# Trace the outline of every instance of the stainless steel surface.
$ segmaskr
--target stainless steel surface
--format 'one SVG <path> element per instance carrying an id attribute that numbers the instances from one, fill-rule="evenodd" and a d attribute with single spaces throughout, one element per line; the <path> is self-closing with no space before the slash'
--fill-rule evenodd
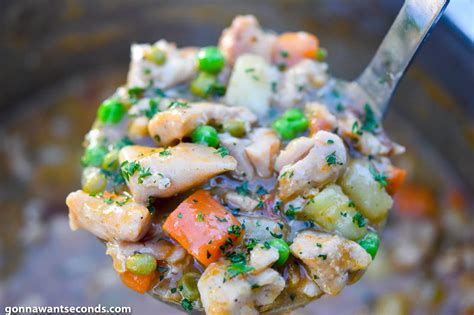
<path id="1" fill-rule="evenodd" d="M 433 29 L 440 18 L 449 2 L 448 0 L 406 0 L 392 25 L 383 40 L 376 53 L 367 67 L 354 83 L 350 85 L 349 93 L 355 93 L 354 98 L 359 104 L 369 103 L 380 113 L 384 113 L 392 96 L 399 82 L 413 58 L 423 42 Z M 363 96 L 367 93 L 367 97 Z"/>

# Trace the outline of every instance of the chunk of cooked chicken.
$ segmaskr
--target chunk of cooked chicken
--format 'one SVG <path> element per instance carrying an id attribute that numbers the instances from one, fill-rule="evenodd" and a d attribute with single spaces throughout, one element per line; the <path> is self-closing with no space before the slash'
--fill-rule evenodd
<path id="1" fill-rule="evenodd" d="M 405 148 L 402 146 L 390 140 L 383 132 L 376 135 L 368 131 L 362 129 L 363 124 L 351 111 L 346 111 L 343 118 L 339 119 L 339 131 L 342 136 L 353 140 L 355 148 L 365 155 L 380 156 L 388 156 L 401 154 L 405 152 Z"/>
<path id="2" fill-rule="evenodd" d="M 321 290 L 330 295 L 337 295 L 344 287 L 347 284 L 350 273 L 366 269 L 372 261 L 370 255 L 357 243 L 343 238 L 339 236 L 307 230 L 298 234 L 290 247 L 292 254 L 301 260 L 309 270 L 315 282 L 317 283 Z"/>
<path id="3" fill-rule="evenodd" d="M 279 259 L 279 253 L 277 249 L 273 247 L 266 248 L 261 245 L 257 245 L 251 250 L 250 254 L 250 258 L 249 265 L 254 268 L 253 274 L 257 274 L 264 270 L 268 268 Z"/>
<path id="4" fill-rule="evenodd" d="M 276 40 L 276 35 L 263 31 L 255 17 L 251 15 L 247 15 L 243 16 L 237 16 L 232 22 L 231 26 L 223 30 L 222 34 L 219 40 L 219 48 L 223 53 L 228 64 L 233 65 L 237 58 L 241 55 L 247 53 L 252 53 L 263 57 L 267 62 L 271 62 L 273 47 Z"/>
<path id="5" fill-rule="evenodd" d="M 136 253 L 144 253 L 152 255 L 158 260 L 176 264 L 186 258 L 191 259 L 191 258 L 181 246 L 173 244 L 169 241 L 161 238 L 157 240 L 154 239 L 143 242 L 113 241 L 106 244 L 107 248 L 106 254 L 112 257 L 114 269 L 119 273 L 126 271 L 126 258 L 133 255 Z"/>
<path id="6" fill-rule="evenodd" d="M 198 282 L 198 288 L 200 295 L 202 304 L 207 315 L 245 315 L 258 314 L 255 307 L 255 303 L 251 285 L 246 279 L 244 275 L 240 274 L 230 279 L 227 270 L 229 263 L 224 261 L 218 261 L 209 265 L 204 272 Z"/>
<path id="7" fill-rule="evenodd" d="M 133 44 L 131 47 L 131 61 L 130 68 L 127 79 L 127 85 L 130 87 L 139 87 L 143 88 L 147 87 L 151 84 L 155 87 L 163 89 L 169 88 L 177 84 L 184 82 L 193 78 L 197 70 L 196 61 L 197 49 L 178 49 L 174 43 L 170 43 L 164 40 L 161 40 L 152 45 L 146 44 Z M 157 62 L 153 61 L 154 57 L 156 53 L 162 54 L 163 62 Z"/>
<path id="8" fill-rule="evenodd" d="M 251 197 L 242 195 L 234 191 L 229 191 L 224 194 L 223 198 L 227 205 L 234 209 L 239 209 L 239 211 L 251 212 L 254 211 L 257 207 L 259 202 Z"/>
<path id="9" fill-rule="evenodd" d="M 249 136 L 252 142 L 245 150 L 246 153 L 249 159 L 259 176 L 264 178 L 271 177 L 273 173 L 273 165 L 276 155 L 279 151 L 280 147 L 280 141 L 278 136 L 272 129 L 266 128 L 258 128 Z"/>
<path id="10" fill-rule="evenodd" d="M 181 106 L 176 106 L 169 110 L 157 113 L 149 122 L 148 129 L 151 137 L 161 146 L 166 146 L 174 144 L 185 137 L 190 135 L 194 129 L 200 125 L 210 123 L 217 124 L 221 124 L 231 119 L 241 121 L 244 123 L 246 131 L 250 130 L 252 124 L 256 122 L 257 118 L 251 111 L 246 108 L 240 107 L 230 107 L 220 104 L 203 102 L 197 103 L 185 103 Z"/>
<path id="11" fill-rule="evenodd" d="M 279 178 L 279 198 L 285 200 L 296 194 L 300 194 L 312 188 L 319 188 L 320 186 L 336 180 L 346 166 L 347 154 L 343 143 L 340 137 L 335 134 L 325 131 L 319 131 L 313 136 L 314 140 L 314 145 L 303 158 L 294 163 L 283 166 L 280 171 Z"/>
<path id="12" fill-rule="evenodd" d="M 128 186 L 135 200 L 139 202 L 147 202 L 150 197 L 157 197 L 162 198 L 169 197 L 189 189 L 204 182 L 217 175 L 235 169 L 238 164 L 232 156 L 222 157 L 216 149 L 198 144 L 182 143 L 174 147 L 168 148 L 158 148 L 152 149 L 140 146 L 129 146 L 122 148 L 119 154 L 119 161 L 121 164 L 122 172 L 125 176 L 127 180 Z"/>
<path id="13" fill-rule="evenodd" d="M 330 112 L 326 106 L 320 103 L 316 102 L 310 102 L 305 105 L 305 113 L 309 121 L 309 127 L 311 136 L 312 135 L 321 130 L 331 131 L 334 130 L 337 125 L 337 120 L 335 116 Z"/>
<path id="14" fill-rule="evenodd" d="M 327 68 L 327 64 L 308 59 L 304 59 L 284 72 L 278 84 L 278 90 L 274 97 L 274 101 L 280 106 L 284 108 L 290 108 L 302 101 L 303 101 L 307 90 L 311 89 L 312 90 L 323 85 L 328 79 Z"/>
<path id="15" fill-rule="evenodd" d="M 285 279 L 276 271 L 269 268 L 255 275 L 247 274 L 240 274 L 232 278 L 228 272 L 229 263 L 225 261 L 219 261 L 209 265 L 204 272 L 198 282 L 198 289 L 200 293 L 203 306 L 207 315 L 236 315 L 259 314 L 256 307 L 269 304 L 273 302 L 285 287 Z"/>
<path id="16" fill-rule="evenodd" d="M 253 166 L 250 162 L 248 157 L 245 151 L 246 147 L 251 144 L 251 140 L 243 138 L 238 138 L 234 137 L 227 133 L 218 135 L 221 145 L 225 147 L 229 152 L 230 155 L 234 157 L 237 161 L 237 166 L 235 170 L 231 172 L 231 176 L 237 179 L 242 180 L 251 180 L 255 176 L 255 172 Z"/>
<path id="17" fill-rule="evenodd" d="M 132 241 L 137 241 L 145 235 L 150 225 L 151 219 L 151 215 L 147 207 L 132 200 L 124 196 L 117 196 L 106 192 L 103 196 L 92 196 L 80 190 L 69 194 L 65 202 L 69 208 L 69 222 L 72 230 L 76 230 L 82 228 L 87 230 L 96 236 L 107 241 L 117 240 Z"/>
<path id="18" fill-rule="evenodd" d="M 276 270 L 269 268 L 264 270 L 256 275 L 251 274 L 247 275 L 247 279 L 254 287 L 259 286 L 253 290 L 253 294 L 255 299 L 255 305 L 260 306 L 267 305 L 273 302 L 283 290 L 285 287 L 285 280 Z"/>
<path id="19" fill-rule="evenodd" d="M 292 164 L 303 158 L 315 144 L 315 139 L 308 137 L 299 137 L 289 142 L 285 149 L 281 151 L 275 161 L 275 170 L 279 172 L 286 165 Z"/>

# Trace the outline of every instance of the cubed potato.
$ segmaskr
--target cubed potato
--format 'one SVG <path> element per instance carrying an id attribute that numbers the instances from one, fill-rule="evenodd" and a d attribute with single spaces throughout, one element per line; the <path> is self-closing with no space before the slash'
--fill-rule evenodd
<path id="1" fill-rule="evenodd" d="M 250 54 L 244 54 L 237 59 L 230 78 L 225 98 L 226 103 L 230 105 L 246 107 L 259 116 L 265 116 L 268 112 L 270 108 L 270 102 L 272 91 L 271 87 L 273 69 L 261 56 Z"/>
<path id="2" fill-rule="evenodd" d="M 326 187 L 307 204 L 299 216 L 299 218 L 306 220 L 312 220 L 323 228 L 329 231 L 336 231 L 343 236 L 352 240 L 356 240 L 362 237 L 366 232 L 365 226 L 359 226 L 357 222 L 354 222 L 353 218 L 357 213 L 356 208 L 351 204 L 350 200 L 343 192 L 340 186 L 333 184 Z"/>
<path id="3" fill-rule="evenodd" d="M 393 204 L 393 200 L 383 187 L 374 178 L 374 176 L 369 169 L 369 163 L 362 160 L 353 160 L 342 177 L 340 184 L 343 190 L 352 200 L 364 216 L 368 218 L 371 222 L 376 223 L 382 221 L 386 216 Z"/>

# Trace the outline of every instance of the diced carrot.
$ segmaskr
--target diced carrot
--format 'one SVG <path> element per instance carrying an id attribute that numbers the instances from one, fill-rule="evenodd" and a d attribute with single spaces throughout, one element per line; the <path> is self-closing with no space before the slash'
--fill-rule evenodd
<path id="1" fill-rule="evenodd" d="M 448 197 L 449 205 L 456 210 L 461 210 L 461 211 L 465 210 L 466 206 L 467 203 L 466 198 L 462 191 L 458 189 L 454 189 L 450 191 L 449 190 Z"/>
<path id="2" fill-rule="evenodd" d="M 291 66 L 306 58 L 315 59 L 318 50 L 319 42 L 316 36 L 305 32 L 296 32 L 294 33 L 284 33 L 278 37 L 274 47 L 273 58 L 274 63 L 278 65 L 282 64 L 286 66 Z"/>
<path id="3" fill-rule="evenodd" d="M 402 187 L 394 197 L 395 201 L 395 207 L 396 211 L 402 215 L 406 216 L 417 217 L 425 217 L 433 215 L 436 211 L 436 204 L 435 199 L 432 192 L 427 188 L 422 186 L 416 185 L 407 185 Z"/>
<path id="4" fill-rule="evenodd" d="M 133 272 L 126 271 L 122 273 L 120 273 L 120 275 L 121 279 L 124 284 L 131 289 L 132 289 L 137 292 L 143 294 L 149 290 L 151 288 L 156 276 L 156 272 L 154 272 L 149 275 L 138 275 L 131 273 Z"/>
<path id="5" fill-rule="evenodd" d="M 388 176 L 387 181 L 388 183 L 386 187 L 387 192 L 391 195 L 394 195 L 402 186 L 405 180 L 406 176 L 406 171 L 403 169 L 395 167 L 394 167 L 389 171 L 388 172 Z"/>
<path id="6" fill-rule="evenodd" d="M 239 221 L 233 215 L 211 196 L 209 192 L 204 190 L 198 190 L 181 203 L 168 217 L 163 225 L 163 229 L 184 248 L 201 263 L 206 266 L 215 261 L 225 252 L 240 241 L 244 233 Z"/>

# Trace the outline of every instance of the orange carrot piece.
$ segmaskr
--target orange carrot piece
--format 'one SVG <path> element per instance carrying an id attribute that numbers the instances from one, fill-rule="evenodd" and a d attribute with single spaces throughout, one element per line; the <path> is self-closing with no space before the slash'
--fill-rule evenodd
<path id="1" fill-rule="evenodd" d="M 406 171 L 403 169 L 395 167 L 394 167 L 388 172 L 388 176 L 387 181 L 388 183 L 386 187 L 387 192 L 391 195 L 394 195 L 402 186 L 405 180 L 406 176 Z"/>
<path id="2" fill-rule="evenodd" d="M 198 190 L 180 204 L 168 217 L 163 226 L 163 229 L 184 248 L 201 263 L 206 266 L 220 258 L 223 252 L 229 249 L 240 241 L 244 233 L 239 221 L 233 215 L 211 196 L 209 192 L 204 190 Z"/>
<path id="3" fill-rule="evenodd" d="M 306 58 L 315 59 L 317 54 L 319 43 L 317 37 L 309 33 L 303 32 L 296 32 L 294 33 L 284 33 L 278 37 L 274 47 L 273 58 L 274 62 L 278 65 L 282 64 L 286 66 L 291 66 Z"/>
<path id="4" fill-rule="evenodd" d="M 139 293 L 143 294 L 149 290 L 151 288 L 156 276 L 156 272 L 154 272 L 149 275 L 138 275 L 131 273 L 133 272 L 126 271 L 122 273 L 120 273 L 120 275 L 121 279 L 124 284 L 131 289 Z"/>
<path id="5" fill-rule="evenodd" d="M 402 215 L 406 216 L 417 217 L 427 217 L 433 215 L 436 211 L 436 202 L 432 192 L 427 188 L 422 186 L 414 185 L 408 185 L 403 187 L 402 187 L 394 197 L 395 199 L 395 207 L 396 211 Z"/>

